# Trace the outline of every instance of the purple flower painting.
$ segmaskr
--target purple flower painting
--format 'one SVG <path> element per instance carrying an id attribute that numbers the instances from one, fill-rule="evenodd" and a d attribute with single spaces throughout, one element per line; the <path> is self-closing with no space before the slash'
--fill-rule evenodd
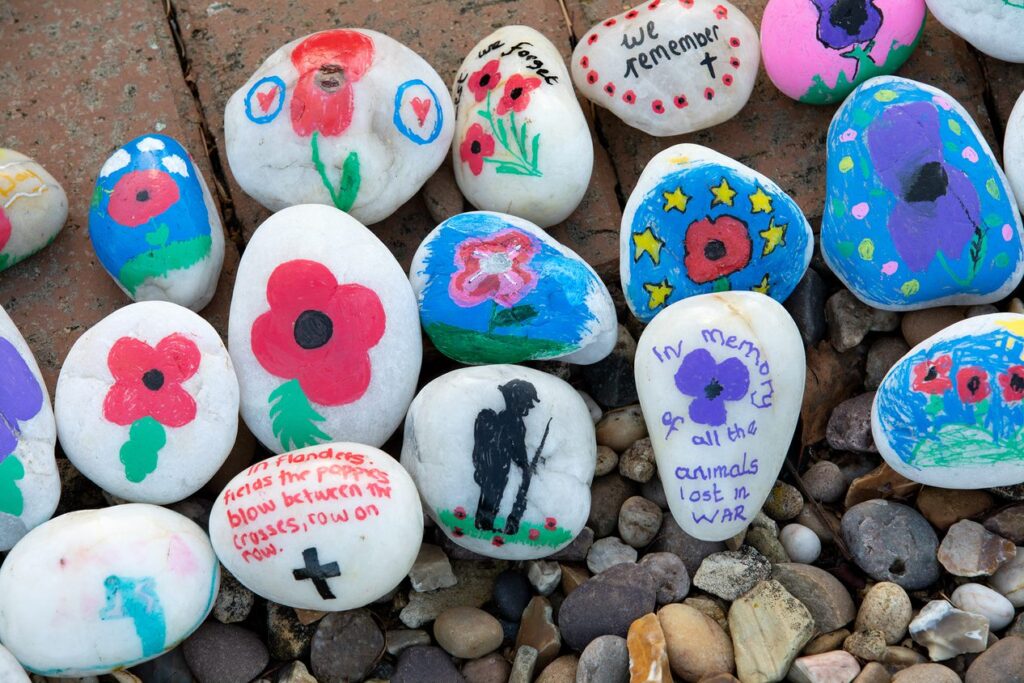
<path id="1" fill-rule="evenodd" d="M 42 406 L 43 398 L 40 386 L 32 372 L 11 342 L 0 337 L 0 462 L 15 450 L 20 432 L 17 422 L 29 420 L 37 414 Z"/>
<path id="2" fill-rule="evenodd" d="M 738 400 L 746 396 L 749 386 L 749 371 L 743 362 L 736 358 L 728 358 L 719 364 L 707 349 L 696 349 L 685 356 L 675 376 L 676 387 L 683 394 L 694 398 L 689 407 L 689 417 L 696 423 L 711 426 L 720 426 L 726 423 L 727 416 L 726 402 Z"/>
<path id="3" fill-rule="evenodd" d="M 867 144 L 874 167 L 882 182 L 899 200 L 888 218 L 888 229 L 897 253 L 912 271 L 924 271 L 937 253 L 952 261 L 959 260 L 979 225 L 980 202 L 976 189 L 967 175 L 944 160 L 938 111 L 933 103 L 920 101 L 887 108 L 867 129 Z"/>
<path id="4" fill-rule="evenodd" d="M 872 0 L 811 0 L 819 11 L 818 30 L 818 40 L 831 49 L 840 50 L 874 39 L 880 29 L 883 17 L 881 12 Z"/>

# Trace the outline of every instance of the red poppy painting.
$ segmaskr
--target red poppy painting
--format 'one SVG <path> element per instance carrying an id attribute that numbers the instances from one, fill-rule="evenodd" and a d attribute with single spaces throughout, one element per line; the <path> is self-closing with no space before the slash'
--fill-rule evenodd
<path id="1" fill-rule="evenodd" d="M 324 136 L 340 136 L 351 124 L 354 108 L 353 83 L 358 82 L 369 68 L 374 58 L 374 45 L 371 37 L 356 31 L 340 29 L 315 33 L 304 40 L 292 51 L 291 60 L 300 75 L 293 91 L 290 111 L 293 130 L 303 138 L 318 130 Z"/>
<path id="2" fill-rule="evenodd" d="M 490 91 L 498 87 L 501 79 L 501 74 L 499 70 L 499 60 L 493 59 L 488 62 L 479 70 L 471 75 L 468 80 L 467 85 L 470 90 L 473 94 L 477 102 L 482 102 Z"/>
<path id="3" fill-rule="evenodd" d="M 729 216 L 721 216 L 714 220 L 706 218 L 691 223 L 684 238 L 685 255 L 684 264 L 688 277 L 698 284 L 708 283 L 730 275 L 742 269 L 751 261 L 752 243 L 746 224 L 739 219 Z"/>
<path id="4" fill-rule="evenodd" d="M 453 301 L 460 306 L 471 307 L 490 300 L 503 307 L 512 307 L 530 292 L 537 285 L 537 275 L 528 265 L 539 250 L 530 237 L 518 230 L 505 230 L 486 237 L 476 237 L 465 239 L 456 249 L 455 264 L 458 268 L 449 282 L 449 293 Z"/>
<path id="5" fill-rule="evenodd" d="M 949 376 L 952 366 L 952 358 L 947 354 L 933 359 L 923 361 L 914 366 L 912 383 L 911 388 L 915 391 L 933 395 L 940 395 L 952 388 L 953 384 Z"/>
<path id="6" fill-rule="evenodd" d="M 200 351 L 194 342 L 184 335 L 175 333 L 164 338 L 154 347 L 137 338 L 123 337 L 116 341 L 108 353 L 107 363 L 114 380 L 104 399 L 103 414 L 106 419 L 118 425 L 126 426 L 145 417 L 150 417 L 166 427 L 182 427 L 196 418 L 196 401 L 181 384 L 197 373 L 200 362 Z"/>
<path id="7" fill-rule="evenodd" d="M 147 169 L 127 173 L 120 178 L 113 189 L 107 209 L 110 218 L 121 225 L 134 228 L 142 225 L 166 211 L 179 200 L 180 192 L 177 184 L 169 174 L 157 169 Z"/>
<path id="8" fill-rule="evenodd" d="M 961 367 L 956 374 L 956 383 L 958 395 L 965 404 L 972 404 L 980 402 L 989 396 L 991 392 L 988 374 L 982 367 Z"/>
<path id="9" fill-rule="evenodd" d="M 485 132 L 481 124 L 475 123 L 470 126 L 464 139 L 460 146 L 460 159 L 469 165 L 470 171 L 475 175 L 480 175 L 483 169 L 485 159 L 492 156 L 495 150 L 494 138 L 489 134 Z"/>

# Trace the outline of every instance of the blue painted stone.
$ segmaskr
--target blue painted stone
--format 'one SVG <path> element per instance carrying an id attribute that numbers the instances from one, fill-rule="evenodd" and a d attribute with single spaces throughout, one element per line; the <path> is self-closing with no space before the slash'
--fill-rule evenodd
<path id="1" fill-rule="evenodd" d="M 620 238 L 620 274 L 627 303 L 637 317 L 647 322 L 670 304 L 692 296 L 729 290 L 761 292 L 783 302 L 798 284 L 810 262 L 813 246 L 813 232 L 799 207 L 781 188 L 768 178 L 738 162 L 702 146 L 682 143 L 662 151 L 648 163 L 627 203 L 622 219 Z"/>
<path id="2" fill-rule="evenodd" d="M 917 345 L 888 372 L 877 391 L 872 412 L 872 431 L 877 448 L 891 467 L 907 478 L 933 486 L 960 489 L 988 488 L 1016 484 L 1024 480 L 1024 314 L 1000 313 L 970 318 L 955 324 Z"/>
<path id="3" fill-rule="evenodd" d="M 833 118 L 828 135 L 827 188 L 821 239 L 823 255 L 829 266 L 860 299 L 871 306 L 888 310 L 912 310 L 947 304 L 977 304 L 995 302 L 1013 291 L 1024 273 L 1021 219 L 1011 190 L 989 146 L 966 110 L 944 91 L 907 79 L 888 76 L 869 80 L 852 93 Z"/>
<path id="4" fill-rule="evenodd" d="M 614 305 L 607 289 L 594 270 L 574 252 L 557 242 L 536 225 L 514 216 L 492 212 L 469 212 L 447 219 L 428 235 L 414 256 L 409 276 L 417 295 L 422 324 L 436 347 L 444 354 L 466 364 L 516 363 L 527 360 L 554 359 L 583 364 L 595 363 L 611 353 L 618 333 Z"/>
<path id="5" fill-rule="evenodd" d="M 195 310 L 201 310 L 212 298 L 224 258 L 224 240 L 220 217 L 206 184 L 187 151 L 175 140 L 166 136 L 152 134 L 138 137 L 115 151 L 102 167 L 93 193 L 89 217 L 90 238 L 102 265 L 128 295 L 136 301 L 153 300 L 171 301 Z"/>

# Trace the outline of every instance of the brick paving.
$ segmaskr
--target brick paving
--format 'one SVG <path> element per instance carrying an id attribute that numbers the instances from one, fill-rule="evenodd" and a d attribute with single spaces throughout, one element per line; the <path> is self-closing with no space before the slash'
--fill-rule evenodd
<path id="1" fill-rule="evenodd" d="M 178 138 L 193 154 L 208 180 L 220 187 L 219 198 L 235 248 L 229 249 L 217 296 L 203 313 L 223 334 L 239 249 L 268 213 L 245 195 L 233 180 L 224 157 L 223 112 L 226 101 L 269 54 L 288 41 L 314 31 L 338 26 L 360 26 L 388 33 L 422 55 L 449 83 L 469 47 L 497 27 L 518 22 L 544 31 L 568 60 L 575 39 L 594 23 L 629 6 L 610 0 L 470 0 L 411 0 L 401 3 L 316 0 L 135 0 L 9 0 L 0 6 L 0 86 L 7 103 L 0 117 L 0 143 L 36 158 L 63 182 L 70 199 L 70 220 L 53 246 L 0 275 L 0 301 L 20 327 L 35 352 L 52 393 L 61 361 L 78 335 L 103 316 L 128 302 L 97 262 L 87 236 L 87 211 L 93 183 L 103 161 L 117 146 L 142 133 L 156 131 Z M 597 154 L 591 187 L 579 210 L 551 231 L 597 267 L 613 290 L 617 289 L 617 241 L 622 199 L 628 195 L 647 160 L 666 146 L 684 141 L 708 145 L 769 175 L 793 195 L 817 228 L 824 194 L 824 139 L 834 107 L 818 108 L 795 103 L 777 92 L 762 71 L 750 103 L 733 121 L 693 135 L 656 139 L 626 126 L 605 111 L 584 105 L 591 118 Z M 924 40 L 899 74 L 937 85 L 953 94 L 971 112 L 997 151 L 1007 116 L 1024 85 L 1024 67 L 984 58 L 929 17 Z M 374 229 L 405 266 L 433 223 L 420 193 Z M 734 0 L 758 25 L 764 0 Z"/>

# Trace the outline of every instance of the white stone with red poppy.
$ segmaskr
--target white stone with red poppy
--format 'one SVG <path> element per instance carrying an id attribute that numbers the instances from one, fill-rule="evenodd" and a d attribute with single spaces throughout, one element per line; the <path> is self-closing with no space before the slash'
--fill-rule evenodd
<path id="1" fill-rule="evenodd" d="M 410 407 L 405 426 L 401 462 L 416 483 L 427 513 L 453 542 L 476 553 L 499 559 L 525 560 L 549 556 L 572 542 L 585 525 L 590 509 L 590 487 L 596 466 L 596 441 L 594 425 L 585 402 L 568 383 L 549 374 L 516 365 L 490 365 L 454 370 L 432 381 L 422 389 Z M 525 470 L 530 471 L 529 481 L 523 486 Z M 510 518 L 519 520 L 510 527 Z"/>
<path id="2" fill-rule="evenodd" d="M 63 365 L 56 388 L 55 409 L 58 434 L 62 448 L 75 467 L 104 490 L 128 501 L 165 504 L 184 499 L 205 485 L 220 468 L 234 445 L 238 426 L 239 388 L 228 352 L 216 330 L 200 316 L 177 304 L 153 301 L 135 303 L 115 311 L 86 331 L 73 345 Z"/>
<path id="3" fill-rule="evenodd" d="M 145 504 L 125 504 L 94 510 L 83 510 L 62 515 L 32 530 L 7 556 L 0 571 L 0 636 L 5 646 L 29 672 L 55 678 L 95 677 L 155 658 L 179 644 L 201 625 L 214 606 L 220 583 L 220 567 L 205 531 L 182 515 L 162 507 Z"/>
<path id="4" fill-rule="evenodd" d="M 638 340 L 635 367 L 637 389 L 669 507 L 679 526 L 691 536 L 708 541 L 722 541 L 742 531 L 760 510 L 777 477 L 793 437 L 803 398 L 805 378 L 804 346 L 794 320 L 779 303 L 759 293 L 734 291 L 694 296 L 671 305 L 656 316 Z"/>
<path id="5" fill-rule="evenodd" d="M 573 52 L 571 66 L 573 80 L 580 92 L 595 103 L 608 109 L 629 125 L 655 136 L 679 135 L 714 126 L 731 118 L 743 108 L 749 99 L 757 77 L 760 53 L 757 29 L 740 9 L 726 0 L 649 0 L 594 26 L 583 35 Z"/>
<path id="6" fill-rule="evenodd" d="M 273 212 L 297 204 L 318 203 L 336 206 L 366 225 L 382 221 L 413 196 L 442 163 L 450 147 L 454 129 L 454 110 L 446 85 L 433 68 L 410 48 L 385 35 L 368 29 L 330 29 L 292 41 L 271 54 L 242 87 L 231 96 L 225 111 L 226 149 L 231 170 L 243 190 Z"/>
<path id="7" fill-rule="evenodd" d="M 343 439 L 380 447 L 398 427 L 414 395 L 422 357 L 422 341 L 415 295 L 405 273 L 388 249 L 372 232 L 348 214 L 328 206 L 312 204 L 287 208 L 274 214 L 258 228 L 249 241 L 238 268 L 229 321 L 229 346 L 241 387 L 241 412 L 248 427 L 267 448 L 276 453 Z"/>
<path id="8" fill-rule="evenodd" d="M 1024 91 L 1015 105 L 1008 120 L 1005 133 L 1004 148 L 1004 167 L 1007 178 L 1019 206 L 1024 205 Z"/>
<path id="9" fill-rule="evenodd" d="M 30 530 L 49 519 L 57 507 L 61 490 L 61 484 L 54 456 L 56 429 L 48 392 L 32 351 L 7 313 L 0 306 L 0 550 L 8 550 Z"/>
<path id="10" fill-rule="evenodd" d="M 452 152 L 456 180 L 463 194 L 476 208 L 514 214 L 545 228 L 565 220 L 580 202 L 588 186 L 593 164 L 593 146 L 589 128 L 572 86 L 571 78 L 556 47 L 540 32 L 527 26 L 504 26 L 474 45 L 461 65 L 453 86 L 457 117 L 455 141 Z"/>
<path id="11" fill-rule="evenodd" d="M 1020 29 L 1024 22 L 1024 0 L 926 0 L 929 9 L 938 21 L 951 31 L 970 43 L 981 52 L 1004 61 L 1024 63 L 1024 43 L 1021 39 Z"/>
<path id="12" fill-rule="evenodd" d="M 423 516 L 416 488 L 408 473 L 389 454 L 367 445 L 337 442 L 277 455 L 254 464 L 233 478 L 216 499 L 210 515 L 209 528 L 213 546 L 224 566 L 242 583 L 262 597 L 293 608 L 340 612 L 365 606 L 390 593 L 406 576 L 417 558 L 423 534 Z"/>
<path id="13" fill-rule="evenodd" d="M 1018 484 L 1024 479 L 1024 314 L 998 313 L 968 318 L 946 328 L 914 347 L 888 371 L 877 390 L 872 408 L 872 436 L 881 455 L 892 468 L 909 479 L 936 487 L 960 489 L 988 488 Z"/>
<path id="14" fill-rule="evenodd" d="M 0 272 L 10 267 L 42 249 L 55 239 L 65 223 L 68 215 L 68 203 L 66 194 L 59 182 L 36 161 L 14 150 L 0 147 Z"/>

